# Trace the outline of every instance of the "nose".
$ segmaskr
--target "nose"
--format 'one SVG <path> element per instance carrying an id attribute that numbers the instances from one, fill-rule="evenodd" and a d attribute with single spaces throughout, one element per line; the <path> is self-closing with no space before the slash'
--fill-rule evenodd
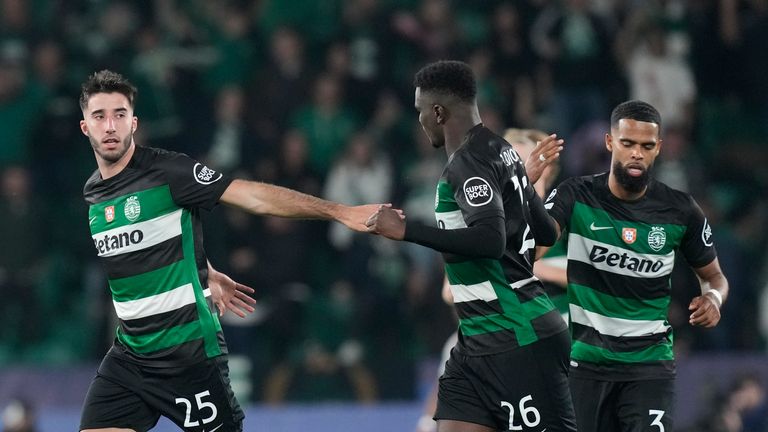
<path id="1" fill-rule="evenodd" d="M 115 118 L 109 117 L 108 116 L 106 126 L 107 124 L 107 133 L 111 133 L 115 132 L 116 128 L 115 126 L 116 124 Z"/>

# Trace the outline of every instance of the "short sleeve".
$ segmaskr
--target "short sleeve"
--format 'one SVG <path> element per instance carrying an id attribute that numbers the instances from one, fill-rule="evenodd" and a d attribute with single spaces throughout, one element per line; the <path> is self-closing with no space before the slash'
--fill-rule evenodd
<path id="1" fill-rule="evenodd" d="M 563 182 L 556 188 L 551 191 L 545 202 L 545 206 L 550 216 L 556 220 L 559 225 L 561 230 L 564 231 L 568 228 L 574 205 L 576 193 L 575 192 L 575 182 L 572 178 Z"/>
<path id="2" fill-rule="evenodd" d="M 712 262 L 717 256 L 714 245 L 712 229 L 708 221 L 700 207 L 691 196 L 690 201 L 690 212 L 686 229 L 680 248 L 683 255 L 690 265 L 695 268 L 700 268 Z"/>
<path id="3" fill-rule="evenodd" d="M 176 153 L 170 153 L 159 162 L 166 175 L 174 202 L 181 207 L 211 209 L 217 204 L 220 198 L 233 179 L 208 167 L 184 154 Z"/>

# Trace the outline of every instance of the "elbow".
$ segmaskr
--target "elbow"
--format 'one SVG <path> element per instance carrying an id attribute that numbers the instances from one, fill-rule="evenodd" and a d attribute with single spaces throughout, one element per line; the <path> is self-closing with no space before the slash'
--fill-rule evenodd
<path id="1" fill-rule="evenodd" d="M 556 243 L 557 239 L 556 232 L 552 229 L 551 232 L 548 232 L 542 235 L 540 235 L 535 238 L 537 247 L 538 246 L 551 247 Z"/>
<path id="2" fill-rule="evenodd" d="M 487 247 L 485 252 L 483 258 L 500 259 L 503 257 L 506 251 L 506 242 L 504 236 L 495 236 L 493 239 L 486 242 Z"/>

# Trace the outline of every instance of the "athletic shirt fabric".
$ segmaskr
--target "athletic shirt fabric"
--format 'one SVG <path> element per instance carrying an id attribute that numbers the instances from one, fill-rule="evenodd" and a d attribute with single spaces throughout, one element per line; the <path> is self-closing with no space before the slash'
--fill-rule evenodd
<path id="1" fill-rule="evenodd" d="M 716 258 L 711 229 L 700 208 L 689 194 L 675 190 L 652 179 L 644 196 L 636 201 L 623 201 L 612 195 L 608 187 L 608 173 L 568 179 L 550 194 L 544 206 L 567 234 L 567 267 L 572 341 L 571 372 L 573 376 L 604 380 L 621 381 L 670 378 L 674 376 L 673 333 L 667 315 L 670 302 L 670 280 L 676 253 L 680 251 L 693 268 L 704 267 Z"/>
<path id="2" fill-rule="evenodd" d="M 203 247 L 200 209 L 212 209 L 232 180 L 183 154 L 152 148 L 136 146 L 134 155 L 125 170 L 104 181 L 97 169 L 84 185 L 84 197 L 89 207 L 89 225 L 98 256 L 106 272 L 116 313 L 119 319 L 115 342 L 109 353 L 140 364 L 166 367 L 192 364 L 227 353 L 219 321 L 209 298 L 210 293 L 207 289 L 207 260 Z"/>
<path id="3" fill-rule="evenodd" d="M 485 355 L 498 353 L 524 346 L 566 330 L 566 326 L 552 303 L 544 292 L 540 281 L 533 275 L 532 266 L 535 243 L 528 224 L 531 216 L 526 197 L 533 193 L 520 158 L 509 143 L 480 124 L 470 130 L 461 146 L 449 159 L 437 186 L 435 213 L 438 226 L 444 229 L 459 229 L 468 227 L 480 219 L 491 217 L 504 217 L 506 230 L 506 250 L 500 259 L 483 259 L 444 253 L 445 268 L 459 318 L 459 340 L 456 350 L 465 355 Z"/>

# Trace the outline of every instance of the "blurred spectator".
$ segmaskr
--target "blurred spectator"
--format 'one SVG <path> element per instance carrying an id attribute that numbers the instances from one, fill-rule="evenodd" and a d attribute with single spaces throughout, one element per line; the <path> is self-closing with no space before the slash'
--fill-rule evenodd
<path id="1" fill-rule="evenodd" d="M 2 421 L 2 432 L 34 432 L 38 431 L 34 410 L 30 403 L 22 400 L 11 400 L 4 408 L 1 415 Z"/>
<path id="2" fill-rule="evenodd" d="M 548 129 L 556 130 L 560 136 L 569 139 L 572 132 L 584 124 L 603 117 L 606 110 L 608 94 L 617 78 L 610 49 L 611 37 L 608 28 L 601 18 L 590 10 L 590 2 L 586 0 L 565 0 L 561 2 L 553 2 L 539 14 L 532 29 L 532 43 L 537 54 L 549 63 L 549 67 L 552 78 L 552 97 L 548 104 L 551 115 L 551 124 Z"/>
<path id="3" fill-rule="evenodd" d="M 296 31 L 288 27 L 279 27 L 271 36 L 269 40 L 268 60 L 266 65 L 253 74 L 253 79 L 249 84 L 248 98 L 251 121 L 256 132 L 257 136 L 271 143 L 276 143 L 280 138 L 281 133 L 289 126 L 290 117 L 294 110 L 305 103 L 304 97 L 308 94 L 310 86 L 308 79 L 309 74 L 306 63 L 304 41 L 301 35 Z"/>
<path id="4" fill-rule="evenodd" d="M 306 136 L 309 143 L 310 164 L 315 171 L 324 178 L 328 173 L 332 163 L 342 152 L 347 141 L 358 127 L 359 121 L 356 114 L 344 103 L 342 83 L 334 76 L 327 74 L 322 74 L 314 80 L 311 102 L 296 112 L 293 118 L 292 126 L 300 130 Z"/>
<path id="5" fill-rule="evenodd" d="M 658 108 L 664 120 L 664 128 L 682 128 L 689 131 L 692 126 L 693 106 L 696 94 L 696 87 L 691 69 L 683 57 L 673 51 L 669 45 L 669 37 L 655 16 L 646 8 L 636 8 L 634 14 L 628 18 L 617 39 L 617 54 L 625 70 L 629 83 L 629 95 L 631 99 L 643 100 Z"/>
<path id="6" fill-rule="evenodd" d="M 758 376 L 744 375 L 735 379 L 728 388 L 716 397 L 707 413 L 691 428 L 689 432 L 763 432 L 766 426 L 765 407 L 765 388 Z M 762 407 L 762 415 L 755 412 Z M 751 415 L 753 414 L 759 414 L 758 418 Z"/>
<path id="7" fill-rule="evenodd" d="M 11 166 L 2 170 L 0 178 L 0 212 L 3 216 L 3 222 L 0 226 L 0 236 L 3 246 L 0 250 L 0 298 L 4 298 L 0 305 L 0 358 L 10 353 L 22 351 L 26 348 L 40 341 L 43 331 L 43 298 L 38 297 L 41 280 L 45 274 L 47 239 L 45 217 L 48 211 L 36 198 L 31 180 L 31 174 L 24 166 Z"/>
<path id="8" fill-rule="evenodd" d="M 29 163 L 31 143 L 31 136 L 39 118 L 37 114 L 43 110 L 47 95 L 43 87 L 32 85 L 24 65 L 26 58 L 9 57 L 8 54 L 0 53 L 0 144 L 0 167 L 10 164 Z"/>

